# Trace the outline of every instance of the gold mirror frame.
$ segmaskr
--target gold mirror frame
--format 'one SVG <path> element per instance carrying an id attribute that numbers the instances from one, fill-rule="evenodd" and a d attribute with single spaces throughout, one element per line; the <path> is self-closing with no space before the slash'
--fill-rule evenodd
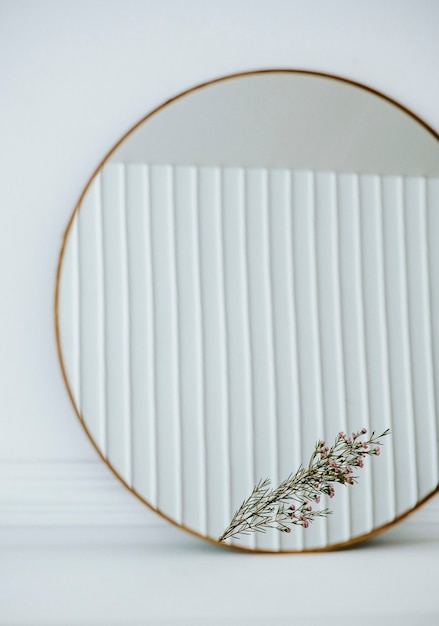
<path id="1" fill-rule="evenodd" d="M 161 110 L 187 95 L 219 83 L 247 76 L 274 73 L 300 74 L 327 78 L 359 88 L 386 101 L 408 115 L 425 129 L 438 141 L 439 134 L 415 114 L 398 102 L 374 89 L 352 80 L 325 73 L 305 70 L 289 69 L 268 69 L 232 74 L 202 83 L 184 91 L 166 101 L 151 111 L 131 127 L 114 145 L 102 160 L 92 174 L 79 197 L 68 222 L 63 238 L 56 274 L 54 308 L 55 332 L 57 351 L 63 379 L 75 413 L 93 446 L 102 460 L 124 486 L 144 504 L 175 526 L 182 528 L 191 534 L 211 543 L 227 548 L 251 552 L 277 553 L 269 550 L 256 550 L 240 546 L 220 543 L 180 524 L 153 506 L 131 487 L 117 471 L 104 455 L 93 438 L 85 422 L 76 405 L 67 375 L 61 347 L 59 320 L 59 295 L 61 268 L 66 245 L 73 222 L 80 206 L 95 177 L 125 140 L 129 137 L 142 125 Z M 312 552 L 321 552 L 346 547 L 378 535 L 404 519 L 419 508 L 439 491 L 439 485 L 412 508 L 398 516 L 390 522 L 375 528 L 371 532 L 352 538 L 347 541 L 317 548 L 288 551 L 284 550 L 279 553 Z"/>

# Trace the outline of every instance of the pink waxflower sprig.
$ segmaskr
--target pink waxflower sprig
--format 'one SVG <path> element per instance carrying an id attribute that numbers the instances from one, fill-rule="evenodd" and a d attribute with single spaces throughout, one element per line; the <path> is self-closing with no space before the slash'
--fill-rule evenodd
<path id="1" fill-rule="evenodd" d="M 377 437 L 373 431 L 369 439 L 362 439 L 367 432 L 365 427 L 349 436 L 340 431 L 331 447 L 321 440 L 317 442 L 307 467 L 300 466 L 296 473 L 292 474 L 273 490 L 269 479 L 259 481 L 248 498 L 244 501 L 233 517 L 231 522 L 219 539 L 220 542 L 254 532 L 264 532 L 273 528 L 281 532 L 290 533 L 294 524 L 306 528 L 317 517 L 325 517 L 332 513 L 328 508 L 314 510 L 314 505 L 319 503 L 322 495 L 332 498 L 335 494 L 334 483 L 352 485 L 357 482 L 358 476 L 354 475 L 356 468 L 363 468 L 365 456 L 376 456 L 380 455 L 381 438 L 391 433 L 389 428 Z"/>

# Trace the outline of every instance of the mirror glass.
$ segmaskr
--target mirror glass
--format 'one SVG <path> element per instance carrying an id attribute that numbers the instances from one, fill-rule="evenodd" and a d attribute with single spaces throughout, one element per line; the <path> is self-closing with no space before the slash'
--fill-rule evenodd
<path id="1" fill-rule="evenodd" d="M 438 488 L 439 311 L 439 143 L 434 133 L 406 110 L 377 93 L 339 78 L 297 71 L 264 71 L 224 78 L 188 91 L 150 113 L 119 142 L 87 185 L 69 223 L 60 257 L 56 305 L 57 338 L 62 369 L 73 405 L 97 451 L 128 488 L 167 519 L 202 537 L 216 541 L 259 479 L 269 478 L 274 487 L 308 461 L 317 440 L 332 442 L 339 432 L 391 430 L 378 457 L 366 458 L 356 486 L 336 485 L 334 499 L 323 497 L 319 507 L 328 506 L 334 514 L 317 519 L 306 529 L 295 525 L 290 532 L 250 533 L 227 542 L 244 549 L 279 552 L 329 549 L 367 537 L 404 516 Z"/>

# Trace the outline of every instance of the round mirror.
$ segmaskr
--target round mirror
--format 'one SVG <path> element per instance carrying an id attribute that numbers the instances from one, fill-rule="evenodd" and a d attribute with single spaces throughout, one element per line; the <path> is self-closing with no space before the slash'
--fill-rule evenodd
<path id="1" fill-rule="evenodd" d="M 194 88 L 159 107 L 133 128 L 107 156 L 86 187 L 68 225 L 60 258 L 56 298 L 57 339 L 64 377 L 76 412 L 101 456 L 130 490 L 173 523 L 215 542 L 259 480 L 269 478 L 274 488 L 308 461 L 318 440 L 334 441 L 340 431 L 350 433 L 364 428 L 379 434 L 390 427 L 379 458 L 366 458 L 356 486 L 335 485 L 335 499 L 323 496 L 319 506 L 334 513 L 283 532 L 273 529 L 231 537 L 224 544 L 252 550 L 277 552 L 328 549 L 365 538 L 401 518 L 435 491 L 438 483 L 439 320 L 439 148 L 437 135 L 403 108 L 371 90 L 334 77 L 299 71 L 262 71 L 228 77 Z"/>

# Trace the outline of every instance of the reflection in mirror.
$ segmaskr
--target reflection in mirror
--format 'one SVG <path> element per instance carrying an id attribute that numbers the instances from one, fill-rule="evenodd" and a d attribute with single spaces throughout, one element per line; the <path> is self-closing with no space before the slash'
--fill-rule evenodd
<path id="1" fill-rule="evenodd" d="M 252 533 L 232 541 L 237 547 L 278 552 L 323 549 L 357 540 L 396 520 L 433 492 L 438 484 L 437 431 L 439 380 L 439 156 L 437 137 L 418 120 L 383 97 L 340 79 L 300 72 L 274 71 L 236 76 L 194 89 L 157 110 L 131 131 L 106 160 L 86 190 L 69 225 L 61 256 L 57 295 L 57 330 L 62 367 L 74 406 L 99 452 L 121 479 L 149 505 L 180 526 L 215 541 L 259 479 L 270 478 L 274 487 L 308 460 L 319 438 L 332 442 L 339 431 L 390 431 L 379 458 L 367 460 L 355 487 L 336 486 L 336 498 L 319 503 L 332 509 L 334 515 L 316 520 L 306 529 L 295 526 L 291 533 Z"/>

